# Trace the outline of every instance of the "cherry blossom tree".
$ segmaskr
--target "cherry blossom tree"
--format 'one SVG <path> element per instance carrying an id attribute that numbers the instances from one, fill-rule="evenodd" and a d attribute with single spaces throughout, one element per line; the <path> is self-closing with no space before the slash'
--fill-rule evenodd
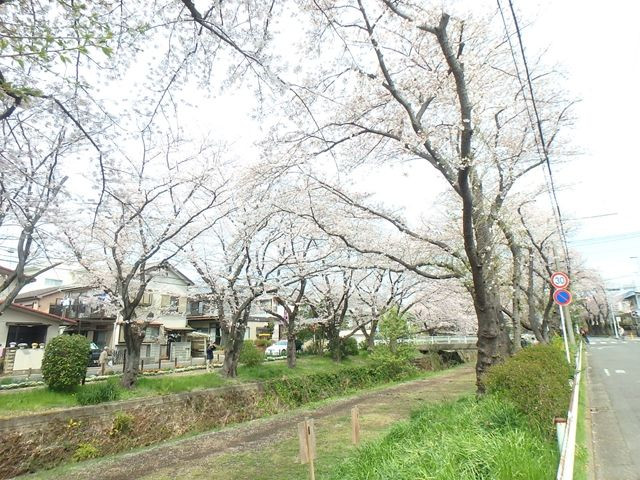
<path id="1" fill-rule="evenodd" d="M 476 366 L 478 391 L 484 392 L 482 378 L 486 369 L 508 355 L 510 343 L 503 311 L 498 272 L 500 253 L 496 249 L 497 225 L 505 200 L 517 182 L 545 162 L 537 147 L 539 140 L 528 113 L 531 106 L 517 75 L 509 47 L 493 25 L 407 2 L 374 1 L 368 2 L 356 0 L 337 5 L 332 2 L 315 2 L 309 6 L 320 33 L 312 38 L 326 68 L 308 79 L 308 87 L 312 116 L 307 109 L 295 112 L 298 128 L 280 136 L 299 155 L 321 158 L 331 155 L 335 162 L 345 157 L 347 162 L 380 161 L 427 162 L 458 196 L 461 214 L 464 251 L 472 279 L 472 292 L 478 323 L 478 361 Z M 545 149 L 548 153 L 560 142 L 559 129 L 567 120 L 569 103 L 552 87 L 551 78 L 535 72 L 533 77 L 538 93 L 537 103 L 542 124 L 547 130 Z M 327 58 L 329 52 L 337 52 L 336 56 Z"/>
<path id="2" fill-rule="evenodd" d="M 237 374 L 237 365 L 253 303 L 265 293 L 277 295 L 281 286 L 287 286 L 299 280 L 280 276 L 283 268 L 296 262 L 295 251 L 289 248 L 289 239 L 286 226 L 267 201 L 258 206 L 250 191 L 236 188 L 230 211 L 220 223 L 191 247 L 189 258 L 205 287 L 204 298 L 210 299 L 211 313 L 216 315 L 221 327 L 225 357 L 222 369 L 223 375 L 234 378 Z"/>
<path id="3" fill-rule="evenodd" d="M 226 179 L 220 176 L 216 166 L 220 161 L 210 152 L 200 150 L 189 156 L 185 145 L 173 144 L 159 144 L 152 146 L 147 142 L 141 147 L 139 159 L 127 159 L 109 164 L 106 168 L 105 196 L 96 211 L 92 204 L 77 221 L 70 222 L 64 233 L 77 261 L 87 273 L 93 285 L 102 289 L 108 296 L 108 301 L 117 314 L 123 329 L 126 347 L 126 357 L 122 385 L 129 388 L 135 385 L 139 371 L 140 351 L 146 328 L 153 317 L 153 311 L 145 318 L 139 317 L 138 309 L 149 282 L 201 234 L 214 226 L 225 213 L 227 200 Z"/>
<path id="4" fill-rule="evenodd" d="M 2 137 L 4 141 L 0 157 L 0 243 L 11 252 L 15 252 L 15 265 L 0 283 L 0 314 L 10 305 L 23 287 L 39 275 L 60 264 L 47 258 L 53 243 L 47 228 L 50 224 L 55 222 L 59 198 L 63 195 L 62 189 L 67 177 L 60 174 L 59 162 L 73 146 L 73 142 L 62 128 L 53 139 L 48 139 L 31 132 L 31 136 L 21 136 L 17 138 Z"/>

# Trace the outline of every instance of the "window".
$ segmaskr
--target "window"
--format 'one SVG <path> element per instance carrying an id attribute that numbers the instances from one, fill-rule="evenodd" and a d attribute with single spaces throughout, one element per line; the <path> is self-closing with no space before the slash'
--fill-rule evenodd
<path id="1" fill-rule="evenodd" d="M 251 338 L 250 333 L 250 328 L 251 327 L 247 326 L 245 332 L 244 338 L 245 340 L 249 340 Z"/>
<path id="2" fill-rule="evenodd" d="M 178 311 L 179 301 L 179 297 L 177 296 L 162 295 L 161 300 L 161 307 L 167 311 L 176 312 Z"/>
<path id="3" fill-rule="evenodd" d="M 45 278 L 44 283 L 45 286 L 58 286 L 63 284 L 62 280 L 57 279 Z"/>
<path id="4" fill-rule="evenodd" d="M 145 341 L 156 341 L 159 336 L 159 326 L 147 326 L 145 330 Z"/>
<path id="5" fill-rule="evenodd" d="M 153 297 L 151 293 L 146 293 L 144 294 L 143 294 L 140 304 L 141 306 L 150 305 L 152 304 L 152 301 Z"/>

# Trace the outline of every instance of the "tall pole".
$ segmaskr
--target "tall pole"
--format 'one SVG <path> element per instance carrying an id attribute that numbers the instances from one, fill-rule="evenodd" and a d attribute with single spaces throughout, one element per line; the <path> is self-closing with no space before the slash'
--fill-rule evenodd
<path id="1" fill-rule="evenodd" d="M 565 338 L 568 337 L 568 340 L 571 345 L 575 345 L 575 339 L 573 330 L 573 326 L 570 313 L 568 307 L 563 306 L 559 306 L 560 311 L 561 315 L 561 322 L 563 317 L 566 319 L 564 321 L 566 325 Z M 559 271 L 559 268 L 557 259 L 557 255 L 555 247 L 553 249 L 554 262 L 556 271 Z"/>
<path id="2" fill-rule="evenodd" d="M 614 312 L 611 304 L 609 300 L 607 298 L 607 300 L 609 307 L 610 315 L 611 319 L 610 323 L 615 337 L 618 338 L 618 330 Z"/>
<path id="3" fill-rule="evenodd" d="M 565 321 L 565 317 L 563 311 L 563 307 L 559 305 L 558 305 L 561 321 L 561 326 L 563 334 L 563 337 L 567 361 L 569 364 L 571 363 L 570 358 L 569 347 L 567 337 L 568 337 L 567 333 L 567 329 Z"/>

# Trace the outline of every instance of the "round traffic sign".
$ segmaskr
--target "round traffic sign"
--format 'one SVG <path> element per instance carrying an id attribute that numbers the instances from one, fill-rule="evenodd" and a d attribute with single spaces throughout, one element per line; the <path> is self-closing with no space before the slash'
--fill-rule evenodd
<path id="1" fill-rule="evenodd" d="M 563 272 L 554 272 L 551 276 L 550 280 L 554 288 L 560 289 L 565 288 L 569 285 L 570 281 L 568 275 Z"/>
<path id="2" fill-rule="evenodd" d="M 553 296 L 555 303 L 562 306 L 565 306 L 570 304 L 572 300 L 572 295 L 568 290 L 562 289 L 558 289 L 554 292 Z"/>

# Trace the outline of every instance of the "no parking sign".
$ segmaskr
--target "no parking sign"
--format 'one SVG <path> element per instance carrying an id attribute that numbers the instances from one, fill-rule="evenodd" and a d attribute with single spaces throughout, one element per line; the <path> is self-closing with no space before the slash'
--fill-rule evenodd
<path id="1" fill-rule="evenodd" d="M 553 296 L 555 303 L 561 306 L 565 306 L 570 304 L 572 300 L 572 295 L 568 290 L 562 289 L 558 289 L 554 292 Z"/>

